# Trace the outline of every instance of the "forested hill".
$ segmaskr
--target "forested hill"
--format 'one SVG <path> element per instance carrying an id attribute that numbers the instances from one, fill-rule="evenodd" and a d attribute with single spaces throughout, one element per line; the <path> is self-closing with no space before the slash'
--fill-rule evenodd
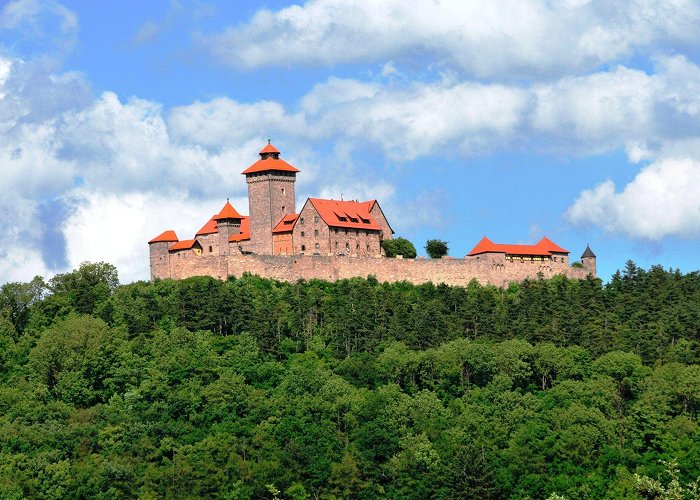
<path id="1" fill-rule="evenodd" d="M 471 283 L 467 288 L 377 282 L 374 278 L 326 282 L 281 283 L 251 276 L 223 281 L 207 278 L 118 285 L 116 270 L 108 264 L 85 264 L 71 274 L 0 286 L 0 498 L 210 498 L 549 498 L 553 493 L 568 498 L 677 498 L 700 473 L 700 273 L 637 268 L 631 261 L 604 286 L 600 280 L 529 280 L 503 289 Z M 669 467 L 659 461 L 677 461 L 677 482 L 670 482 Z"/>

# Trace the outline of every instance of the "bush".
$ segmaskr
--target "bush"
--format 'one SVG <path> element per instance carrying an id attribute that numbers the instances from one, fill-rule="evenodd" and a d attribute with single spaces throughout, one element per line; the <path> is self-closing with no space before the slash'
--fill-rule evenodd
<path id="1" fill-rule="evenodd" d="M 384 249 L 386 257 L 396 257 L 398 254 L 406 258 L 415 258 L 417 254 L 415 247 L 410 241 L 402 237 L 399 237 L 392 240 L 382 240 L 382 248 Z"/>
<path id="2" fill-rule="evenodd" d="M 426 242 L 425 249 L 430 258 L 436 259 L 447 255 L 448 251 L 448 246 L 446 241 L 435 239 L 431 239 Z"/>

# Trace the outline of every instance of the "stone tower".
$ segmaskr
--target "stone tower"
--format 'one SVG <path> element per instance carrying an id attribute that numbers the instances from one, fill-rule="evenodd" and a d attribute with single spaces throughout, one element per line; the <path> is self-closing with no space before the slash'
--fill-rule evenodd
<path id="1" fill-rule="evenodd" d="M 246 249 L 259 254 L 273 254 L 272 228 L 280 221 L 285 214 L 295 213 L 295 182 L 298 169 L 279 158 L 280 152 L 269 142 L 259 153 L 261 158 L 255 163 L 242 172 L 246 177 L 248 190 L 250 228 L 250 241 Z"/>
<path id="2" fill-rule="evenodd" d="M 219 255 L 229 255 L 229 242 L 230 236 L 241 233 L 240 231 L 242 216 L 233 208 L 228 199 L 226 203 L 219 213 L 214 218 L 217 224 L 219 239 Z"/>
<path id="3" fill-rule="evenodd" d="M 148 242 L 150 257 L 151 279 L 158 277 L 170 277 L 170 256 L 169 249 L 172 244 L 178 242 L 179 240 L 176 234 L 173 230 L 168 230 Z"/>
<path id="4" fill-rule="evenodd" d="M 589 247 L 588 243 L 587 246 L 581 257 L 581 262 L 584 268 L 589 274 L 595 277 L 597 272 L 596 265 L 596 256 Z"/>

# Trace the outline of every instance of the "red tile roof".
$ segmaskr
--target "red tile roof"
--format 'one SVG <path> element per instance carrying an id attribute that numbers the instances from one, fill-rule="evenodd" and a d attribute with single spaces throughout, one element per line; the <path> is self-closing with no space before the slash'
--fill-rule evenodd
<path id="1" fill-rule="evenodd" d="M 245 241 L 250 239 L 250 218 L 247 216 L 242 216 L 241 218 L 240 233 L 232 235 L 228 238 L 230 242 L 236 242 Z"/>
<path id="2" fill-rule="evenodd" d="M 298 214 L 286 214 L 278 223 L 272 230 L 273 234 L 277 233 L 281 233 L 288 232 L 292 231 L 297 220 L 299 216 Z"/>
<path id="3" fill-rule="evenodd" d="M 300 170 L 281 159 L 269 157 L 270 158 L 261 159 L 256 162 L 243 171 L 242 174 L 249 174 L 268 171 L 273 171 L 300 172 Z"/>
<path id="4" fill-rule="evenodd" d="M 468 256 L 472 256 L 487 253 L 503 253 L 511 255 L 538 256 L 550 256 L 556 253 L 561 253 L 568 254 L 569 252 L 560 247 L 544 236 L 536 245 L 521 245 L 499 244 L 494 243 L 484 236 L 480 242 L 469 252 Z"/>
<path id="5" fill-rule="evenodd" d="M 173 230 L 167 230 L 165 231 L 148 242 L 149 244 L 153 243 L 162 242 L 177 242 L 179 239 L 176 234 Z"/>
<path id="6" fill-rule="evenodd" d="M 260 152 L 260 154 L 269 153 L 280 153 L 280 151 L 275 147 L 268 142 L 268 143 Z"/>
<path id="7" fill-rule="evenodd" d="M 368 202 L 345 201 L 310 198 L 309 200 L 327 225 L 331 227 L 336 227 L 351 228 L 373 230 L 381 230 L 381 228 L 368 210 Z M 356 222 L 351 220 L 356 218 Z"/>
<path id="8" fill-rule="evenodd" d="M 196 233 L 196 236 L 203 236 L 209 234 L 218 233 L 218 229 L 217 224 L 215 219 L 216 215 L 213 215 L 211 219 Z"/>
<path id="9" fill-rule="evenodd" d="M 536 245 L 547 250 L 552 253 L 564 253 L 568 255 L 569 251 L 564 249 L 556 244 L 546 237 L 543 237 Z"/>
<path id="10" fill-rule="evenodd" d="M 241 219 L 242 217 L 233 207 L 228 200 L 224 206 L 218 214 L 214 218 L 214 220 L 231 219 Z"/>
<path id="11" fill-rule="evenodd" d="M 176 243 L 172 245 L 169 249 L 170 252 L 174 251 L 191 249 L 196 245 L 201 247 L 201 246 L 196 239 L 192 239 L 188 240 L 184 240 Z"/>

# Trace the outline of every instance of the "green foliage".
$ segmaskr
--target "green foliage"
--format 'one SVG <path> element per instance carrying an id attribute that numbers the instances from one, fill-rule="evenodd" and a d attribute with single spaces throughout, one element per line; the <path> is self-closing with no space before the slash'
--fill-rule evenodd
<path id="1" fill-rule="evenodd" d="M 390 240 L 383 240 L 381 243 L 383 249 L 386 257 L 391 257 L 402 256 L 405 258 L 415 258 L 417 254 L 416 249 L 412 242 L 402 237 L 398 237 Z"/>
<path id="2" fill-rule="evenodd" d="M 700 276 L 655 268 L 645 272 L 631 263 L 605 287 L 599 280 L 529 280 L 503 289 L 471 283 L 467 288 L 356 280 L 280 283 L 251 276 L 223 281 L 204 277 L 118 286 L 110 266 L 86 265 L 43 286 L 43 280 L 5 285 L 0 291 L 0 493 L 2 498 L 497 498 L 692 498 L 700 467 L 700 367 L 698 363 Z"/>
<path id="3" fill-rule="evenodd" d="M 437 239 L 431 239 L 426 242 L 425 249 L 429 257 L 433 259 L 437 259 L 447 255 L 449 250 L 447 242 Z"/>

